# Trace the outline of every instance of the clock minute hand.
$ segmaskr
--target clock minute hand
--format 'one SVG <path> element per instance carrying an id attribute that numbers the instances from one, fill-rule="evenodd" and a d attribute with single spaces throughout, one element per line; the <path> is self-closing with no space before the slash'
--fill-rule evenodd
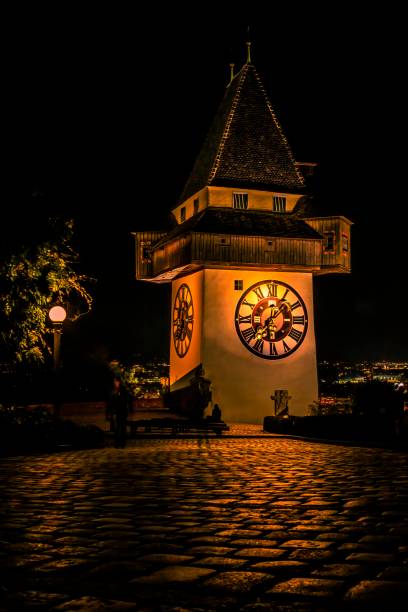
<path id="1" fill-rule="evenodd" d="M 284 302 L 279 306 L 279 308 L 274 307 L 274 309 L 272 309 L 271 316 L 274 319 L 285 310 L 286 307 L 287 309 L 287 304 L 288 303 Z M 276 312 L 277 313 L 273 314 L 273 310 L 275 310 L 276 308 Z"/>

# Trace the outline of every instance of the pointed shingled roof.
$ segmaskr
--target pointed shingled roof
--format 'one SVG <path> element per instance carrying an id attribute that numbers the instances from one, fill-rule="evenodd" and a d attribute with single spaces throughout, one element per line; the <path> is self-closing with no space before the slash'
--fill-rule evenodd
<path id="1" fill-rule="evenodd" d="M 181 196 L 180 203 L 207 185 L 273 190 L 287 192 L 302 192 L 305 186 L 303 178 L 296 167 L 294 157 L 254 66 L 248 62 L 233 79 L 228 88 Z"/>

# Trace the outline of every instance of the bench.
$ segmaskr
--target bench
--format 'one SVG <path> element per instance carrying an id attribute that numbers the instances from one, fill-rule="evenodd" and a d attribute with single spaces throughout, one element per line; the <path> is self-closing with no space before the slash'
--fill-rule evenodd
<path id="1" fill-rule="evenodd" d="M 186 419 L 153 418 L 151 419 L 129 419 L 127 423 L 131 434 L 138 434 L 140 429 L 147 433 L 153 433 L 155 432 L 166 433 L 170 435 L 176 435 L 180 433 L 203 433 L 207 434 L 211 432 L 219 436 L 225 431 L 229 431 L 229 426 L 222 421 L 216 422 L 209 419 L 204 419 L 193 421 Z"/>

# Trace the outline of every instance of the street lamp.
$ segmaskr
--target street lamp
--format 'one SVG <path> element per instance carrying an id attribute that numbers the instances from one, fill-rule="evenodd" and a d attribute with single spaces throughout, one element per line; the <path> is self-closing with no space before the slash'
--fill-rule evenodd
<path id="1" fill-rule="evenodd" d="M 57 305 L 52 307 L 49 311 L 49 317 L 53 325 L 53 336 L 54 334 L 53 343 L 53 366 L 55 371 L 59 368 L 60 355 L 60 348 L 62 329 L 62 323 L 66 318 L 67 314 L 65 309 L 61 305 Z"/>

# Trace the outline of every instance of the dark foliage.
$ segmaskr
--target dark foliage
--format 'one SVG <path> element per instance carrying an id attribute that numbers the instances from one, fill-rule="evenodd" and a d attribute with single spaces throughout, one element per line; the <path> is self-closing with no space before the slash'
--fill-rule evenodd
<path id="1" fill-rule="evenodd" d="M 378 380 L 373 380 L 361 384 L 355 385 L 353 389 L 353 411 L 355 414 L 370 417 L 377 415 L 386 415 L 392 418 L 397 418 L 402 414 L 403 408 L 403 398 L 402 391 L 395 389 L 393 384 Z"/>
<path id="2" fill-rule="evenodd" d="M 43 364 L 51 352 L 49 341 L 53 329 L 48 317 L 49 310 L 52 305 L 64 305 L 68 311 L 68 317 L 72 322 L 91 310 L 92 299 L 85 286 L 90 279 L 76 271 L 78 256 L 73 247 L 73 220 L 48 219 L 46 226 L 50 228 L 50 235 L 46 240 L 43 233 L 27 244 L 15 245 L 14 251 L 1 258 L 0 265 L 0 355 L 2 360 L 15 366 Z"/>
<path id="3" fill-rule="evenodd" d="M 370 445 L 408 449 L 408 414 L 402 413 L 398 419 L 393 419 L 386 415 L 373 415 L 369 418 L 363 415 L 342 414 L 315 416 L 281 418 L 269 416 L 264 418 L 264 430 L 270 433 L 276 433 L 313 438 Z"/>
<path id="4" fill-rule="evenodd" d="M 44 408 L 35 408 L 31 410 L 23 407 L 10 406 L 6 407 L 0 405 L 0 456 L 4 456 L 16 454 L 28 454 L 38 452 L 53 452 L 66 449 L 100 448 L 104 446 L 104 434 L 98 427 L 91 425 L 79 425 L 67 420 L 50 415 Z"/>

